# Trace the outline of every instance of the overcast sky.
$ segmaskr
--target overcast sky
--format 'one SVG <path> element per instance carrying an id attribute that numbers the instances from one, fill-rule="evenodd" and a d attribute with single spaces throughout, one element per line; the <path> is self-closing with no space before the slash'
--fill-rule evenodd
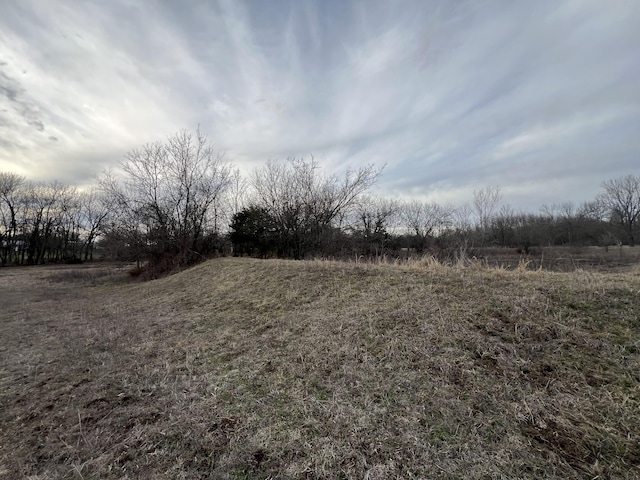
<path id="1" fill-rule="evenodd" d="M 460 203 L 471 199 L 473 189 L 500 184 L 506 203 L 535 210 L 543 203 L 590 200 L 600 189 L 601 181 L 631 173 L 640 175 L 640 0 L 355 1 L 339 0 L 122 1 L 0 0 L 0 171 L 14 171 L 35 180 L 55 179 L 75 185 L 88 185 L 103 170 L 122 161 L 124 154 L 132 148 L 199 125 L 219 150 L 246 172 L 269 159 L 312 155 L 331 172 L 370 163 L 387 165 L 377 189 L 382 194 Z"/>

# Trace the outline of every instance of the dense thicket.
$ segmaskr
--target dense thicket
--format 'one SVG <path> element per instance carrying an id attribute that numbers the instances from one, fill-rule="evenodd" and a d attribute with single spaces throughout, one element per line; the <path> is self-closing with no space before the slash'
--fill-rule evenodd
<path id="1" fill-rule="evenodd" d="M 372 196 L 369 191 L 383 170 L 371 165 L 340 175 L 326 175 L 315 159 L 292 158 L 282 161 L 269 161 L 245 177 L 220 155 L 201 132 L 181 131 L 164 141 L 148 144 L 127 153 L 118 170 L 104 173 L 95 188 L 82 191 L 57 182 L 35 183 L 11 172 L 0 172 L 0 261 L 1 265 L 84 261 L 92 258 L 98 248 L 101 257 L 143 261 L 156 273 L 182 265 L 188 265 L 215 253 L 303 259 L 316 256 L 351 257 L 403 256 L 429 254 L 451 256 L 468 254 L 473 248 L 487 246 L 514 247 L 526 253 L 531 247 L 553 245 L 634 245 L 640 234 L 640 175 L 603 181 L 601 194 L 579 206 L 570 202 L 542 206 L 537 213 L 516 211 L 503 201 L 499 187 L 488 187 L 474 192 L 473 202 L 456 206 L 416 200 L 402 201 Z"/>

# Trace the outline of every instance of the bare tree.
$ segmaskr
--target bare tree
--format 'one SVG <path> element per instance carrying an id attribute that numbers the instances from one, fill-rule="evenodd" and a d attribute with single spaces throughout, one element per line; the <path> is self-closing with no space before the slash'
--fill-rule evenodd
<path id="1" fill-rule="evenodd" d="M 453 226 L 459 230 L 469 232 L 472 228 L 472 219 L 473 211 L 471 207 L 468 203 L 464 203 L 453 210 L 452 214 L 452 218 Z"/>
<path id="2" fill-rule="evenodd" d="M 501 192 L 499 186 L 490 186 L 473 192 L 473 203 L 478 220 L 479 227 L 481 231 L 482 239 L 482 243 L 484 241 L 486 233 L 489 227 L 491 218 L 502 198 Z"/>
<path id="3" fill-rule="evenodd" d="M 542 216 L 546 218 L 550 232 L 550 236 L 549 243 L 559 243 L 563 244 L 567 243 L 571 244 L 575 236 L 574 232 L 575 228 L 576 212 L 576 208 L 574 203 L 570 201 L 566 201 L 559 204 L 553 204 L 550 206 L 544 203 L 540 209 Z"/>
<path id="4" fill-rule="evenodd" d="M 122 167 L 124 174 L 122 178 L 108 171 L 101 180 L 101 187 L 116 207 L 118 215 L 112 222 L 112 234 L 126 237 L 129 243 L 136 245 L 139 252 L 158 267 L 161 262 L 188 264 L 203 256 L 205 248 L 204 239 L 206 234 L 216 230 L 218 216 L 214 209 L 220 202 L 229 185 L 231 169 L 222 156 L 216 152 L 204 134 L 197 130 L 195 134 L 183 130 L 172 136 L 164 143 L 158 142 L 145 145 L 126 154 Z"/>
<path id="5" fill-rule="evenodd" d="M 103 230 L 106 221 L 112 207 L 112 203 L 107 195 L 96 188 L 91 188 L 87 191 L 82 193 L 79 197 L 80 204 L 81 226 L 83 233 L 82 254 L 85 261 L 93 259 L 93 252 L 96 239 Z"/>
<path id="6" fill-rule="evenodd" d="M 617 223 L 623 228 L 628 237 L 630 246 L 635 246 L 636 233 L 637 225 L 640 218 L 640 176 L 627 175 L 621 178 L 608 180 L 603 182 L 602 186 L 604 190 L 597 198 L 604 207 L 608 213 L 610 221 Z"/>
<path id="7" fill-rule="evenodd" d="M 223 226 L 230 226 L 235 216 L 242 211 L 249 204 L 248 191 L 250 186 L 248 179 L 241 174 L 240 170 L 237 168 L 230 173 L 228 190 L 223 203 L 220 208 L 220 216 L 223 220 Z"/>
<path id="8" fill-rule="evenodd" d="M 235 169 L 232 173 L 230 180 L 229 202 L 231 213 L 232 215 L 238 213 L 246 206 L 247 200 L 247 191 L 249 187 L 249 183 L 247 178 L 243 177 L 239 169 Z"/>
<path id="9" fill-rule="evenodd" d="M 18 230 L 18 219 L 17 210 L 21 192 L 21 188 L 25 183 L 25 178 L 14 173 L 6 172 L 0 172 L 0 217 L 2 221 L 2 232 L 0 232 L 1 264 L 5 264 L 13 261 L 12 257 L 16 252 L 16 237 Z"/>
<path id="10" fill-rule="evenodd" d="M 578 209 L 576 215 L 580 218 L 592 221 L 604 221 L 606 216 L 606 212 L 604 207 L 602 203 L 596 199 L 592 201 L 583 202 Z"/>
<path id="11" fill-rule="evenodd" d="M 28 256 L 27 262 L 31 264 L 43 263 L 45 259 L 51 257 L 54 250 L 62 250 L 54 243 L 60 239 L 60 228 L 64 229 L 63 218 L 65 210 L 71 208 L 70 205 L 75 194 L 75 189 L 67 185 L 54 181 L 47 184 L 29 184 L 24 196 L 25 206 L 24 228 L 28 233 L 27 252 Z M 55 254 L 52 260 L 59 260 Z"/>
<path id="12" fill-rule="evenodd" d="M 448 205 L 443 205 L 433 202 L 423 202 L 416 200 L 412 200 L 401 206 L 401 214 L 406 228 L 415 235 L 418 241 L 417 250 L 421 252 L 428 248 L 433 237 L 447 227 L 451 225 L 453 211 L 453 207 Z"/>
<path id="13" fill-rule="evenodd" d="M 60 200 L 60 217 L 57 225 L 53 243 L 53 256 L 56 261 L 80 262 L 81 258 L 82 242 L 81 238 L 84 232 L 81 195 L 75 188 L 69 188 Z"/>
<path id="14" fill-rule="evenodd" d="M 507 205 L 502 205 L 498 212 L 493 216 L 492 220 L 493 220 L 492 224 L 494 228 L 494 234 L 498 242 L 502 246 L 507 246 L 514 242 L 513 234 L 516 223 L 516 215 L 513 209 L 510 205 L 506 204 Z"/>
<path id="15" fill-rule="evenodd" d="M 0 214 L 3 223 L 0 229 L 0 240 L 2 240 L 2 263 L 35 264 L 51 261 L 69 260 L 77 257 L 78 240 L 81 229 L 79 213 L 79 198 L 76 189 L 56 181 L 45 183 L 37 183 L 27 182 L 23 177 L 12 174 L 0 174 Z"/>
<path id="16" fill-rule="evenodd" d="M 473 211 L 471 207 L 467 202 L 457 207 L 451 209 L 451 219 L 446 243 L 451 252 L 453 258 L 462 259 L 466 259 L 473 247 L 471 234 L 473 225 Z"/>
<path id="17" fill-rule="evenodd" d="M 312 156 L 310 160 L 291 158 L 284 162 L 270 161 L 263 167 L 255 170 L 252 177 L 252 184 L 256 198 L 256 205 L 265 209 L 276 222 L 280 236 L 280 255 L 302 258 L 307 254 L 317 252 L 329 233 L 334 221 L 353 205 L 357 198 L 376 182 L 382 169 L 369 165 L 354 171 L 348 170 L 342 179 L 335 175 L 325 176 Z"/>
<path id="18" fill-rule="evenodd" d="M 390 235 L 396 227 L 398 222 L 399 206 L 398 202 L 388 198 L 364 196 L 355 203 L 354 208 L 352 225 L 350 229 L 355 236 L 360 240 L 362 253 L 369 255 L 379 256 L 384 253 L 390 239 Z"/>

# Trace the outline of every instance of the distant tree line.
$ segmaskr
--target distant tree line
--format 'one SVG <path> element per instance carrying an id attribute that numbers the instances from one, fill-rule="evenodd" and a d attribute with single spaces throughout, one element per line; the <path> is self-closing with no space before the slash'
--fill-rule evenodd
<path id="1" fill-rule="evenodd" d="M 370 192 L 383 170 L 371 164 L 339 175 L 327 175 L 314 158 L 269 161 L 244 178 L 212 145 L 198 129 L 195 133 L 181 131 L 162 142 L 147 144 L 126 154 L 119 168 L 102 174 L 95 187 L 83 191 L 57 182 L 35 183 L 13 173 L 0 172 L 0 264 L 5 265 L 40 264 L 46 262 L 78 262 L 92 259 L 98 250 L 100 257 L 143 262 L 151 276 L 196 262 L 213 255 L 242 255 L 301 259 L 321 256 L 347 258 L 424 255 L 456 257 L 469 254 L 475 248 L 487 246 L 513 247 L 526 254 L 531 247 L 553 245 L 635 245 L 640 233 L 640 176 L 629 176 L 605 181 L 597 198 L 579 205 L 570 202 L 542 206 L 537 213 L 519 212 L 502 202 L 500 187 L 488 187 L 474 191 L 473 202 L 457 206 L 416 200 L 402 201 L 372 196 Z"/>
<path id="2" fill-rule="evenodd" d="M 229 235 L 236 255 L 273 256 L 292 258 L 302 258 L 310 256 L 353 257 L 407 256 L 428 254 L 452 259 L 473 254 L 475 248 L 492 246 L 514 248 L 525 255 L 534 246 L 593 246 L 634 245 L 640 231 L 640 177 L 628 176 L 603 182 L 603 190 L 594 200 L 578 205 L 571 202 L 542 206 L 537 213 L 516 211 L 507 204 L 502 204 L 500 187 L 487 187 L 474 192 L 472 203 L 458 206 L 415 200 L 399 201 L 362 194 L 378 176 L 379 172 L 368 166 L 362 191 L 326 222 L 321 224 L 315 223 L 313 213 L 324 207 L 319 191 L 306 197 L 288 195 L 286 190 L 266 201 L 263 195 L 254 196 L 250 203 L 232 217 Z M 314 161 L 295 160 L 278 164 L 279 168 L 292 174 L 284 183 L 270 182 L 271 187 L 296 181 L 292 171 L 302 165 L 312 169 Z M 283 208 L 288 208 L 289 223 L 283 223 Z M 260 192 L 265 183 L 253 183 L 254 191 Z"/>
<path id="3" fill-rule="evenodd" d="M 36 183 L 28 181 L 23 177 L 12 173 L 0 172 L 0 265 L 19 264 L 40 264 L 46 261 L 63 262 L 76 262 L 92 259 L 96 240 L 103 232 L 104 221 L 109 213 L 109 202 L 96 188 L 83 192 L 58 182 Z"/>

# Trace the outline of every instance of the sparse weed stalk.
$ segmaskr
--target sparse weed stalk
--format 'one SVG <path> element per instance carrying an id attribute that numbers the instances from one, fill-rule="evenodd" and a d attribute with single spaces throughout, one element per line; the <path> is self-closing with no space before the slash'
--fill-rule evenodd
<path id="1" fill-rule="evenodd" d="M 530 266 L 532 262 L 530 260 L 520 259 L 520 260 L 517 267 L 517 272 L 522 273 L 530 271 L 529 265 Z"/>

